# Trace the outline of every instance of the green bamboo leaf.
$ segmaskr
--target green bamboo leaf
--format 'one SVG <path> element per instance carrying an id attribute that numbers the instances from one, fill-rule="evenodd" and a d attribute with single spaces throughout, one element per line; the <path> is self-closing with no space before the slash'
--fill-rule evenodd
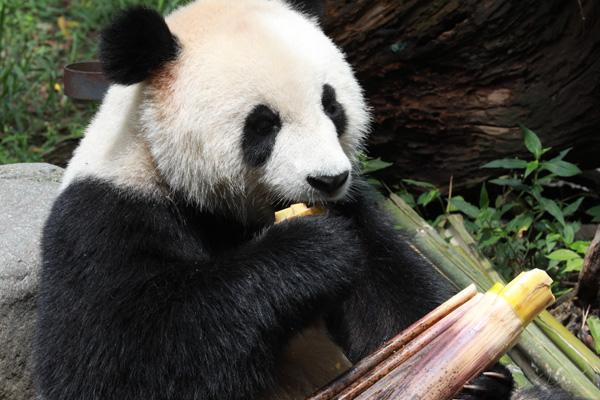
<path id="1" fill-rule="evenodd" d="M 565 261 L 577 258 L 581 258 L 578 254 L 571 250 L 567 249 L 559 249 L 554 251 L 548 255 L 546 257 L 551 260 L 561 261 Z"/>
<path id="2" fill-rule="evenodd" d="M 545 211 L 552 215 L 554 218 L 564 226 L 565 222 L 564 217 L 561 210 L 555 201 L 540 196 L 538 200 Z"/>
<path id="3" fill-rule="evenodd" d="M 368 174 L 387 168 L 392 165 L 394 164 L 392 163 L 383 161 L 379 158 L 375 158 L 377 159 L 370 159 L 362 162 L 362 173 L 364 174 Z"/>
<path id="4" fill-rule="evenodd" d="M 527 163 L 524 175 L 525 179 L 527 177 L 534 171 L 539 167 L 539 161 L 537 160 L 535 160 L 528 163 Z"/>
<path id="5" fill-rule="evenodd" d="M 593 222 L 600 222 L 600 205 L 598 205 L 586 210 L 586 214 L 592 216 L 593 218 Z"/>
<path id="6" fill-rule="evenodd" d="M 429 204 L 432 201 L 439 197 L 440 193 L 439 190 L 435 189 L 421 194 L 417 200 L 417 204 L 425 206 Z"/>
<path id="7" fill-rule="evenodd" d="M 558 241 L 556 240 L 560 239 L 560 234 L 556 233 L 551 233 L 546 236 L 546 240 L 549 241 Z"/>
<path id="8" fill-rule="evenodd" d="M 517 159 L 497 159 L 499 160 L 494 160 L 483 165 L 481 168 L 490 168 L 511 169 L 521 169 L 526 168 L 527 162 L 523 160 Z"/>
<path id="9" fill-rule="evenodd" d="M 561 271 L 564 273 L 573 272 L 577 272 L 581 271 L 583 264 L 583 258 L 579 257 L 580 258 L 568 259 L 566 263 L 566 267 Z"/>
<path id="10" fill-rule="evenodd" d="M 466 215 L 472 218 L 477 218 L 480 211 L 477 207 L 468 202 L 461 197 L 457 196 L 450 199 L 450 204 L 456 209 L 462 212 Z"/>
<path id="11" fill-rule="evenodd" d="M 570 148 L 565 149 L 559 153 L 560 154 L 552 159 L 550 160 L 552 161 L 556 161 L 563 160 L 566 155 L 571 151 L 572 147 L 568 147 Z"/>
<path id="12" fill-rule="evenodd" d="M 497 243 L 502 237 L 500 236 L 493 235 L 486 239 L 481 241 L 480 244 L 480 248 L 484 249 L 485 248 L 489 247 Z"/>
<path id="13" fill-rule="evenodd" d="M 533 154 L 536 160 L 540 160 L 539 159 L 542 153 L 542 147 L 541 142 L 538 136 L 532 131 L 524 126 L 521 126 L 522 131 L 525 145 L 532 155 Z"/>
<path id="14" fill-rule="evenodd" d="M 597 354 L 600 354 L 600 318 L 596 316 L 592 316 L 588 318 L 587 323 L 590 330 L 591 335 L 594 340 L 594 344 L 595 350 Z"/>
<path id="15" fill-rule="evenodd" d="M 478 225 L 489 224 L 493 217 L 496 211 L 494 208 L 491 208 L 487 207 L 489 208 L 484 208 L 480 209 L 480 211 L 477 217 L 477 221 L 476 221 Z"/>
<path id="16" fill-rule="evenodd" d="M 581 204 L 584 199 L 583 197 L 580 197 L 572 203 L 563 209 L 563 215 L 565 216 L 569 216 L 575 213 L 579 208 Z"/>
<path id="17" fill-rule="evenodd" d="M 518 232 L 523 231 L 528 229 L 533 221 L 533 219 L 531 215 L 524 213 L 518 215 L 507 224 L 506 229 L 512 232 Z"/>
<path id="18" fill-rule="evenodd" d="M 480 209 L 487 209 L 489 206 L 489 196 L 486 187 L 485 183 L 483 183 L 481 189 L 480 194 L 480 198 L 479 203 Z"/>
<path id="19" fill-rule="evenodd" d="M 572 243 L 569 246 L 570 249 L 580 254 L 585 254 L 591 242 L 587 241 L 583 241 L 579 240 Z"/>
<path id="20" fill-rule="evenodd" d="M 519 190 L 526 190 L 528 189 L 527 185 L 524 185 L 521 180 L 513 178 L 499 178 L 488 181 L 490 182 L 490 183 L 501 186 L 507 186 L 512 187 Z"/>
<path id="21" fill-rule="evenodd" d="M 541 163 L 541 168 L 549 171 L 556 175 L 563 177 L 569 177 L 577 175 L 583 172 L 576 165 L 566 161 L 560 160 L 551 160 Z"/>
<path id="22" fill-rule="evenodd" d="M 563 239 L 566 244 L 569 245 L 573 242 L 574 238 L 575 232 L 572 225 L 570 224 L 566 224 L 563 229 Z"/>

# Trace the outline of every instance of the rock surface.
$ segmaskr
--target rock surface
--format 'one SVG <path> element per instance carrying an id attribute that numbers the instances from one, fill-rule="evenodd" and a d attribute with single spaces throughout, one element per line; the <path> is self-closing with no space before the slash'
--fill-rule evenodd
<path id="1" fill-rule="evenodd" d="M 11 164 L 0 166 L 0 400 L 30 400 L 34 398 L 31 376 L 31 342 L 34 325 L 36 304 L 37 272 L 40 258 L 39 249 L 41 229 L 57 192 L 63 169 L 47 164 Z"/>

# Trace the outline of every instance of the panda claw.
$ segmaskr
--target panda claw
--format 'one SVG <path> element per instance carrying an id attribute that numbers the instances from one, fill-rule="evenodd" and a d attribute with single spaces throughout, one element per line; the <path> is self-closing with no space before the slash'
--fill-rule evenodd
<path id="1" fill-rule="evenodd" d="M 487 371 L 483 372 L 484 377 L 485 376 L 498 379 L 507 381 L 511 381 L 511 379 L 504 374 L 492 371 Z"/>
<path id="2" fill-rule="evenodd" d="M 456 400 L 506 400 L 510 399 L 513 387 L 513 381 L 509 371 L 504 367 L 499 364 L 495 364 L 489 370 L 484 372 L 474 379 L 466 383 L 463 387 L 461 393 L 458 394 Z"/>
<path id="3" fill-rule="evenodd" d="M 486 389 L 486 388 L 479 385 L 467 384 L 466 383 L 463 387 L 463 389 L 466 389 L 476 391 L 485 391 Z"/>

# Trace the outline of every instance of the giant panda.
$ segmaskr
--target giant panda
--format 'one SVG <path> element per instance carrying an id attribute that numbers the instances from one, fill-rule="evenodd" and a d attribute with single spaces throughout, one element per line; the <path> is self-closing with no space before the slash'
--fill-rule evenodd
<path id="1" fill-rule="evenodd" d="M 113 83 L 66 170 L 59 194 L 43 231 L 38 320 L 34 350 L 36 387 L 42 400 L 168 400 L 301 399 L 452 295 L 455 289 L 433 271 L 397 233 L 358 174 L 357 159 L 369 127 L 369 113 L 363 94 L 343 54 L 321 30 L 318 21 L 319 4 L 278 0 L 196 0 L 164 18 L 148 8 L 131 8 L 120 14 L 101 36 L 100 54 L 104 72 Z M 513 386 L 509 373 L 497 366 L 465 387 L 460 399 L 509 399 Z M 273 212 L 298 201 L 325 207 L 327 214 L 294 219 L 274 225 Z M 559 399 L 555 391 L 543 398 Z"/>

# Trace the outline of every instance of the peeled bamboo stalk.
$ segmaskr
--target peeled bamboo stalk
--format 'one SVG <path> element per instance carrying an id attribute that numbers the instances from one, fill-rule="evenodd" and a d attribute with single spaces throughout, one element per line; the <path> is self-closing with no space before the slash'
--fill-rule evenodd
<path id="1" fill-rule="evenodd" d="M 449 330 L 464 317 L 472 309 L 476 307 L 481 300 L 483 295 L 478 294 L 449 314 L 447 316 L 400 349 L 374 368 L 367 374 L 344 390 L 334 399 L 339 400 L 349 400 L 357 398 L 364 392 L 386 377 L 407 360 L 416 355 L 445 332 Z"/>
<path id="2" fill-rule="evenodd" d="M 392 363 L 382 364 L 388 360 L 392 359 L 399 360 L 398 355 L 405 359 L 421 348 L 429 341 L 433 339 L 431 328 L 435 326 L 437 333 L 452 324 L 465 313 L 466 309 L 472 306 L 473 299 L 479 296 L 474 285 L 470 285 L 434 310 L 413 324 L 401 333 L 390 340 L 375 352 L 362 360 L 315 395 L 311 396 L 308 400 L 325 400 L 336 399 L 341 400 L 347 397 L 349 388 L 353 388 L 357 393 L 365 389 L 364 383 L 377 380 L 374 376 L 384 375 L 396 365 Z M 426 338 L 421 336 L 425 331 L 430 335 Z M 406 349 L 409 345 L 413 345 L 410 349 Z M 417 344 L 416 338 L 421 339 Z M 358 385 L 362 382 L 363 386 Z"/>

